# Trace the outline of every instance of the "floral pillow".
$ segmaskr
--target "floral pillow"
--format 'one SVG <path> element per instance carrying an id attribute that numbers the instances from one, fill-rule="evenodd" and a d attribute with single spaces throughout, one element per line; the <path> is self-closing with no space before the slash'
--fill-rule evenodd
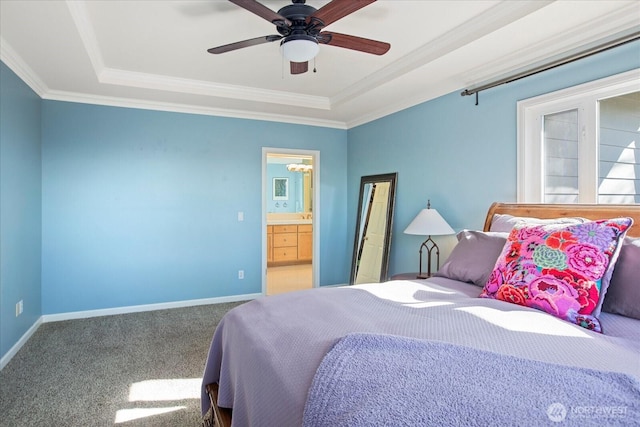
<path id="1" fill-rule="evenodd" d="M 617 218 L 606 220 L 590 221 L 579 224 L 553 224 L 532 226 L 516 225 L 512 230 L 480 297 L 497 299 L 541 310 L 567 321 L 597 332 L 603 331 L 597 318 L 608 283 L 604 279 L 609 279 L 620 249 L 622 240 L 633 222 L 632 218 Z"/>

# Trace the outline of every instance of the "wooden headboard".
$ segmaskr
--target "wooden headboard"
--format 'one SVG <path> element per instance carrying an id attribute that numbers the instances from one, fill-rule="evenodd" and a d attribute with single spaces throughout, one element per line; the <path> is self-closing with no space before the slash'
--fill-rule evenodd
<path id="1" fill-rule="evenodd" d="M 484 230 L 488 232 L 494 214 L 509 214 L 515 216 L 531 217 L 548 219 L 552 218 L 569 217 L 581 217 L 593 220 L 621 217 L 631 217 L 634 221 L 632 228 L 627 232 L 627 236 L 640 237 L 640 205 L 623 205 L 569 204 L 531 204 L 503 203 L 495 202 L 490 207 L 485 220 Z"/>

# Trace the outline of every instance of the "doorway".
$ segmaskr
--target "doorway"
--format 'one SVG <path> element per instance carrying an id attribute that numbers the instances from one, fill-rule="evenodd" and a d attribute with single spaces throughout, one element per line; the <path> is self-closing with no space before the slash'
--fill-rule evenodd
<path id="1" fill-rule="evenodd" d="M 271 295 L 316 287 L 319 281 L 319 152 L 314 150 L 282 149 L 263 147 L 263 228 L 263 269 L 262 294 Z"/>

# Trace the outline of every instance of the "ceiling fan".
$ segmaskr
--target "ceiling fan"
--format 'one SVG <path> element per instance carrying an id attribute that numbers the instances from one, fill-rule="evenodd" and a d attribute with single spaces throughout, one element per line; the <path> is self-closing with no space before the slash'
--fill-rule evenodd
<path id="1" fill-rule="evenodd" d="M 305 0 L 292 0 L 292 4 L 285 6 L 276 12 L 254 0 L 228 0 L 233 3 L 269 21 L 275 25 L 279 34 L 263 36 L 220 46 L 208 49 L 208 53 L 219 54 L 247 47 L 281 40 L 280 44 L 283 56 L 290 61 L 290 68 L 291 74 L 301 74 L 308 71 L 308 61 L 314 58 L 319 50 L 319 43 L 363 52 L 378 55 L 383 55 L 391 48 L 389 43 L 333 32 L 321 31 L 324 27 L 376 1 L 377 0 L 333 0 L 319 9 L 305 4 Z"/>

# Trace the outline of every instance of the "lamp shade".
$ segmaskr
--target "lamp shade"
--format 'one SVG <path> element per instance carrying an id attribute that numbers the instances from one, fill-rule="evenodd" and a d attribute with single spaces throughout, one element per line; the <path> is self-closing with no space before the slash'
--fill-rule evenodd
<path id="1" fill-rule="evenodd" d="M 414 219 L 404 231 L 405 234 L 421 235 L 425 236 L 436 235 L 442 235 L 455 234 L 455 232 L 438 212 L 436 209 L 427 208 L 421 210 L 419 214 Z"/>
<path id="2" fill-rule="evenodd" d="M 314 58 L 319 53 L 319 46 L 317 40 L 311 36 L 303 35 L 292 35 L 283 39 L 281 46 L 282 54 L 286 60 L 294 62 L 306 62 Z"/>

